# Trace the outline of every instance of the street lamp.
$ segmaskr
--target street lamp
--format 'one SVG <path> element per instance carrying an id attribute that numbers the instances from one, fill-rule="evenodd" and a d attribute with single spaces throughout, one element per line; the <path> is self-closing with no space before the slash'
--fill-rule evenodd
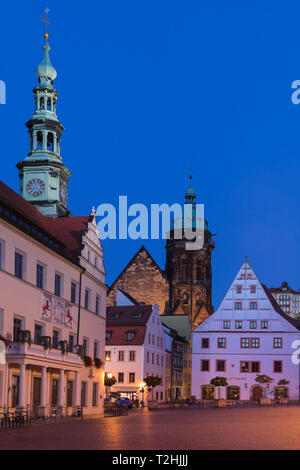
<path id="1" fill-rule="evenodd" d="M 144 403 L 144 392 L 145 390 L 146 384 L 147 383 L 143 382 L 141 384 L 140 392 L 142 395 L 141 408 L 141 412 L 143 411 Z"/>

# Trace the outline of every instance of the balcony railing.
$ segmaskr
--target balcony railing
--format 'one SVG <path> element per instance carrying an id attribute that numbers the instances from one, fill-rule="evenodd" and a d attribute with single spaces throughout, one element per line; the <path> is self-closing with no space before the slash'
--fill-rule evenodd
<path id="1" fill-rule="evenodd" d="M 31 356 L 42 359 L 54 360 L 74 364 L 81 365 L 82 363 L 80 356 L 77 354 L 69 352 L 65 354 L 62 354 L 62 351 L 57 349 L 45 349 L 42 345 L 33 344 L 29 345 L 28 343 L 13 342 L 8 345 L 7 352 L 7 356 L 8 360 L 11 356 Z"/>

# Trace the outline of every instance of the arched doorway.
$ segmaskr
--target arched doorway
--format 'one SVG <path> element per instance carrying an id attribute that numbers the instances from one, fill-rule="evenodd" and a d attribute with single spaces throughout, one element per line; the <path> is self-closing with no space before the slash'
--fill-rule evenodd
<path id="1" fill-rule="evenodd" d="M 263 398 L 263 390 L 261 386 L 254 386 L 252 389 L 252 397 L 250 397 L 254 400 L 260 400 L 258 399 Z"/>
<path id="2" fill-rule="evenodd" d="M 210 385 L 203 385 L 202 388 L 202 399 L 214 399 L 214 394 L 215 390 L 214 386 Z"/>
<path id="3" fill-rule="evenodd" d="M 239 400 L 240 398 L 240 387 L 236 386 L 228 386 L 227 389 L 227 399 L 230 400 Z"/>

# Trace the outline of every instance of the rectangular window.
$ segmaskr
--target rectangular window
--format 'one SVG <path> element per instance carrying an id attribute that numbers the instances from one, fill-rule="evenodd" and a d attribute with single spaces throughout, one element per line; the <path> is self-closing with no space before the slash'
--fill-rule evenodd
<path id="1" fill-rule="evenodd" d="M 261 321 L 261 329 L 268 329 L 268 321 Z"/>
<path id="2" fill-rule="evenodd" d="M 42 330 L 42 325 L 36 323 L 34 329 L 34 342 L 35 344 L 39 345 L 41 344 Z"/>
<path id="3" fill-rule="evenodd" d="M 55 287 L 54 292 L 56 296 L 60 297 L 61 295 L 61 286 L 62 282 L 61 282 L 62 280 L 60 275 L 59 274 L 55 274 Z"/>
<path id="4" fill-rule="evenodd" d="M 97 295 L 96 297 L 95 312 L 98 315 L 100 315 L 101 311 L 101 297 Z"/>
<path id="5" fill-rule="evenodd" d="M 125 356 L 124 351 L 119 351 L 118 357 L 119 359 L 119 361 L 124 361 L 124 354 Z"/>
<path id="6" fill-rule="evenodd" d="M 71 302 L 75 304 L 76 303 L 77 289 L 77 284 L 75 282 L 71 282 L 71 293 L 70 298 Z"/>
<path id="7" fill-rule="evenodd" d="M 69 352 L 73 352 L 74 350 L 74 335 L 71 335 L 70 333 L 69 338 L 69 342 L 68 344 Z"/>
<path id="8" fill-rule="evenodd" d="M 107 361 L 107 362 L 111 360 L 111 351 L 105 351 L 105 361 Z"/>
<path id="9" fill-rule="evenodd" d="M 124 374 L 123 372 L 119 372 L 118 375 L 118 381 L 119 383 L 123 383 L 124 381 Z"/>
<path id="10" fill-rule="evenodd" d="M 146 356 L 146 362 L 149 363 L 149 351 L 147 351 Z"/>
<path id="11" fill-rule="evenodd" d="M 202 338 L 202 348 L 205 349 L 209 348 L 209 338 Z"/>
<path id="12" fill-rule="evenodd" d="M 18 279 L 23 279 L 24 260 L 23 256 L 19 253 L 15 252 L 15 277 L 20 278 Z"/>
<path id="13" fill-rule="evenodd" d="M 251 273 L 247 274 L 247 279 L 251 279 L 252 277 Z"/>
<path id="14" fill-rule="evenodd" d="M 236 292 L 237 294 L 241 294 L 242 292 L 242 286 L 238 285 L 240 286 L 236 286 Z"/>
<path id="15" fill-rule="evenodd" d="M 226 369 L 225 364 L 226 364 L 225 360 L 217 360 L 216 363 L 216 371 L 219 372 L 225 372 Z"/>
<path id="16" fill-rule="evenodd" d="M 251 338 L 251 348 L 259 348 L 260 346 L 260 339 L 258 338 Z"/>
<path id="17" fill-rule="evenodd" d="M 218 348 L 226 348 L 226 338 L 218 338 Z"/>
<path id="18" fill-rule="evenodd" d="M 243 348 L 249 348 L 249 338 L 241 338 L 240 343 L 240 347 Z"/>
<path id="19" fill-rule="evenodd" d="M 0 269 L 4 269 L 4 244 L 1 240 L 0 245 Z"/>
<path id="20" fill-rule="evenodd" d="M 131 372 L 130 374 L 129 372 L 129 383 L 135 383 L 135 373 Z"/>
<path id="21" fill-rule="evenodd" d="M 282 338 L 280 337 L 278 338 L 273 338 L 273 347 L 276 348 L 282 348 Z"/>
<path id="22" fill-rule="evenodd" d="M 223 321 L 223 328 L 226 329 L 230 329 L 231 325 L 231 322 L 229 321 Z"/>
<path id="23" fill-rule="evenodd" d="M 251 365 L 251 372 L 255 373 L 259 373 L 260 371 L 260 363 L 258 362 L 252 362 Z"/>
<path id="24" fill-rule="evenodd" d="M 257 302 L 250 302 L 249 305 L 249 309 L 252 310 L 257 310 Z"/>
<path id="25" fill-rule="evenodd" d="M 241 274 L 241 279 L 245 279 L 245 274 Z"/>
<path id="26" fill-rule="evenodd" d="M 136 352 L 134 351 L 130 351 L 129 354 L 129 361 L 135 361 L 136 356 Z"/>
<path id="27" fill-rule="evenodd" d="M 97 359 L 99 354 L 99 343 L 95 341 L 94 344 L 94 359 Z"/>
<path id="28" fill-rule="evenodd" d="M 87 382 L 83 381 L 81 383 L 81 406 L 86 406 L 87 402 Z"/>
<path id="29" fill-rule="evenodd" d="M 256 286 L 250 286 L 250 292 L 251 294 L 255 294 L 256 292 Z"/>
<path id="30" fill-rule="evenodd" d="M 273 366 L 274 368 L 273 369 L 274 373 L 281 373 L 282 371 L 282 361 L 274 361 L 274 366 Z"/>
<path id="31" fill-rule="evenodd" d="M 93 383 L 93 391 L 92 402 L 92 406 L 97 406 L 98 404 L 98 383 Z"/>
<path id="32" fill-rule="evenodd" d="M 59 331 L 57 330 L 53 330 L 52 342 L 52 346 L 54 349 L 58 349 L 59 337 Z"/>
<path id="33" fill-rule="evenodd" d="M 201 360 L 201 371 L 209 371 L 209 360 Z"/>
<path id="34" fill-rule="evenodd" d="M 85 299 L 84 303 L 86 311 L 87 310 L 89 310 L 90 302 L 90 291 L 87 289 L 85 289 Z"/>
<path id="35" fill-rule="evenodd" d="M 82 342 L 83 355 L 86 356 L 87 356 L 89 351 L 88 350 L 88 341 L 85 337 Z"/>
<path id="36" fill-rule="evenodd" d="M 242 321 L 236 320 L 235 323 L 235 328 L 238 329 L 242 329 Z"/>
<path id="37" fill-rule="evenodd" d="M 250 324 L 250 329 L 256 329 L 257 327 L 257 322 L 254 320 L 253 320 L 249 322 Z"/>
<path id="38" fill-rule="evenodd" d="M 235 302 L 234 307 L 235 310 L 242 310 L 242 302 Z"/>
<path id="39" fill-rule="evenodd" d="M 241 361 L 240 366 L 240 371 L 243 372 L 249 372 L 249 362 L 245 361 Z"/>
<path id="40" fill-rule="evenodd" d="M 14 342 L 20 341 L 19 340 L 19 333 L 22 329 L 22 320 L 18 318 L 15 317 L 14 320 L 13 331 L 14 335 L 13 333 Z"/>
<path id="41" fill-rule="evenodd" d="M 38 264 L 37 263 L 36 270 L 36 285 L 37 287 L 42 289 L 44 286 L 44 268 L 42 265 Z"/>

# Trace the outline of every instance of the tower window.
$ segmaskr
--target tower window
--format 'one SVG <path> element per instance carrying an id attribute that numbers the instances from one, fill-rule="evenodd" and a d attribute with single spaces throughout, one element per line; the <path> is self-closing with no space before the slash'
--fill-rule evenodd
<path id="1" fill-rule="evenodd" d="M 54 137 L 52 132 L 48 132 L 47 139 L 47 150 L 49 151 L 53 151 L 54 149 Z"/>
<path id="2" fill-rule="evenodd" d="M 38 131 L 37 134 L 37 149 L 39 150 L 43 149 L 43 133 L 40 131 Z"/>
<path id="3" fill-rule="evenodd" d="M 202 280 L 202 264 L 200 259 L 197 260 L 196 269 L 196 278 L 198 281 Z"/>
<path id="4" fill-rule="evenodd" d="M 184 293 L 183 298 L 183 302 L 184 304 L 188 304 L 188 297 L 187 293 Z"/>
<path id="5" fill-rule="evenodd" d="M 51 100 L 51 98 L 48 98 L 47 101 L 47 110 L 50 111 L 51 111 L 52 106 L 50 105 L 52 105 Z"/>
<path id="6" fill-rule="evenodd" d="M 43 110 L 45 109 L 45 101 L 43 96 L 40 100 L 40 109 Z"/>

